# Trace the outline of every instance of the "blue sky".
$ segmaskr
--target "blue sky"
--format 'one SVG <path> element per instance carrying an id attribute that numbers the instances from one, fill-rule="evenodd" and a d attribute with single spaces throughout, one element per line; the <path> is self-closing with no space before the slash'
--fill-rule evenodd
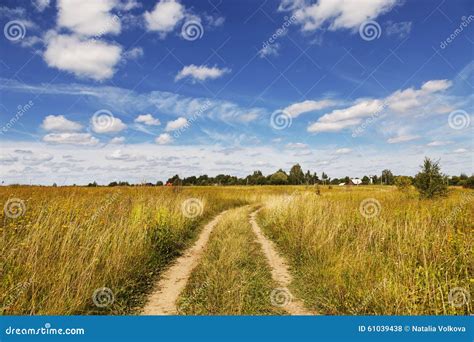
<path id="1" fill-rule="evenodd" d="M 329 0 L 309 1 L 300 0 L 156 1 L 112 0 L 102 1 L 38 0 L 33 1 L 1 1 L 0 19 L 5 32 L 1 40 L 0 156 L 1 177 L 4 182 L 78 184 L 95 180 L 102 183 L 120 179 L 134 182 L 164 180 L 177 172 L 181 175 L 226 173 L 242 176 L 258 169 L 266 173 L 289 168 L 296 162 L 318 174 L 324 171 L 333 177 L 379 174 L 385 167 L 397 174 L 415 174 L 424 156 L 440 158 L 443 169 L 448 174 L 473 173 L 473 150 L 474 14 L 472 1 Z"/>

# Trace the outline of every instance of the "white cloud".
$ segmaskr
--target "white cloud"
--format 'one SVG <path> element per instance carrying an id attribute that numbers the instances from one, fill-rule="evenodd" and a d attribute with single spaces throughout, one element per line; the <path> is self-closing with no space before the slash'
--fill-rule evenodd
<path id="1" fill-rule="evenodd" d="M 457 149 L 453 151 L 453 153 L 458 154 L 462 154 L 468 152 L 468 150 L 464 148 L 459 148 L 461 149 Z"/>
<path id="2" fill-rule="evenodd" d="M 308 148 L 308 145 L 303 143 L 299 143 L 300 142 L 296 143 L 288 143 L 286 146 L 286 148 L 291 149 L 303 149 Z"/>
<path id="3" fill-rule="evenodd" d="M 312 123 L 308 128 L 308 132 L 336 132 L 360 124 L 363 118 L 379 116 L 387 110 L 391 111 L 397 114 L 418 114 L 413 112 L 419 111 L 424 106 L 433 101 L 433 95 L 447 89 L 451 86 L 452 82 L 447 80 L 432 80 L 423 84 L 420 89 L 409 88 L 402 90 L 397 90 L 384 99 L 357 99 L 354 104 L 346 108 L 334 110 L 320 117 L 317 122 Z"/>
<path id="4" fill-rule="evenodd" d="M 352 119 L 348 120 L 345 120 L 333 122 L 317 122 L 313 123 L 308 127 L 307 131 L 312 133 L 327 132 L 337 132 L 343 129 L 357 125 L 361 123 L 361 119 Z"/>
<path id="5" fill-rule="evenodd" d="M 362 1 L 342 0 L 320 0 L 315 3 L 312 3 L 301 0 L 283 0 L 280 5 L 280 10 L 285 11 L 291 11 L 295 18 L 297 23 L 301 25 L 303 31 L 312 31 L 326 27 L 330 30 L 346 29 L 355 30 L 364 22 L 368 20 L 377 18 L 378 16 L 391 10 L 399 1 L 395 0 L 366 0 Z"/>
<path id="6" fill-rule="evenodd" d="M 173 31 L 180 21 L 184 18 L 185 14 L 185 7 L 175 0 L 160 0 L 155 6 L 152 12 L 145 11 L 144 16 L 147 30 L 159 32 L 161 37 L 164 38 L 169 32 Z"/>
<path id="7" fill-rule="evenodd" d="M 192 65 L 186 66 L 176 75 L 175 80 L 177 81 L 184 78 L 189 77 L 195 80 L 204 81 L 208 79 L 215 79 L 220 77 L 225 74 L 230 72 L 230 70 L 226 68 L 221 69 L 217 67 L 197 66 L 193 64 Z"/>
<path id="8" fill-rule="evenodd" d="M 59 35 L 54 32 L 49 32 L 46 36 L 47 47 L 43 57 L 48 66 L 73 73 L 77 76 L 82 77 L 88 77 L 97 80 L 104 80 L 112 77 L 115 71 L 114 67 L 120 61 L 121 47 L 111 44 L 96 40 L 85 40 L 75 36 Z"/>
<path id="9" fill-rule="evenodd" d="M 139 123 L 143 123 L 146 125 L 153 126 L 157 126 L 161 124 L 159 119 L 155 118 L 150 114 L 142 114 L 135 118 L 134 122 Z"/>
<path id="10" fill-rule="evenodd" d="M 112 138 L 109 142 L 109 144 L 123 144 L 125 141 L 125 137 L 116 137 Z"/>
<path id="11" fill-rule="evenodd" d="M 440 146 L 444 146 L 453 143 L 450 141 L 433 141 L 429 143 L 426 145 L 432 147 Z"/>
<path id="12" fill-rule="evenodd" d="M 134 47 L 136 48 L 133 48 L 124 52 L 123 54 L 123 58 L 130 60 L 137 59 L 143 56 L 144 54 L 143 48 L 139 47 Z"/>
<path id="13" fill-rule="evenodd" d="M 260 49 L 258 53 L 260 58 L 263 58 L 269 56 L 278 56 L 279 53 L 278 52 L 280 48 L 280 44 L 279 43 L 275 43 L 273 44 L 266 44 Z"/>
<path id="14" fill-rule="evenodd" d="M 421 137 L 416 135 L 412 135 L 406 134 L 408 135 L 401 135 L 391 138 L 390 138 L 386 141 L 390 144 L 393 144 L 407 142 L 418 139 Z"/>
<path id="15" fill-rule="evenodd" d="M 56 115 L 49 115 L 45 117 L 41 126 L 44 130 L 48 131 L 63 132 L 74 132 L 82 130 L 82 125 L 76 122 L 67 119 L 62 115 L 54 116 Z"/>
<path id="16" fill-rule="evenodd" d="M 351 150 L 353 149 L 347 148 L 340 148 L 342 149 L 337 149 L 335 153 L 340 155 L 343 154 L 347 154 L 353 151 Z"/>
<path id="17" fill-rule="evenodd" d="M 17 160 L 18 162 L 18 157 L 10 155 L 11 154 L 0 154 L 0 164 L 11 164 L 16 162 Z"/>
<path id="18" fill-rule="evenodd" d="M 155 140 L 156 143 L 162 145 L 168 144 L 173 141 L 172 140 L 171 136 L 167 133 L 162 133 L 164 134 L 160 134 Z"/>
<path id="19" fill-rule="evenodd" d="M 127 127 L 121 120 L 121 119 L 111 116 L 105 116 L 104 114 L 104 119 L 102 120 L 98 119 L 98 120 L 91 119 L 91 127 L 94 132 L 99 134 L 104 133 L 114 133 L 119 132 L 127 128 Z"/>
<path id="20" fill-rule="evenodd" d="M 173 121 L 169 121 L 166 126 L 165 130 L 168 131 L 172 131 L 177 130 L 188 125 L 188 121 L 186 118 L 182 117 L 179 118 Z"/>
<path id="21" fill-rule="evenodd" d="M 411 31 L 412 26 L 412 22 L 399 22 L 397 23 L 392 21 L 388 21 L 386 25 L 385 31 L 389 36 L 393 35 L 396 36 L 401 39 L 405 38 Z"/>
<path id="22" fill-rule="evenodd" d="M 336 103 L 331 100 L 325 100 L 315 101 L 307 100 L 299 103 L 295 103 L 282 110 L 287 113 L 292 117 L 295 118 L 301 114 L 322 109 L 332 106 Z"/>
<path id="23" fill-rule="evenodd" d="M 99 144 L 99 140 L 88 133 L 52 133 L 43 137 L 43 141 L 48 143 L 61 144 L 85 145 L 89 145 L 91 146 Z"/>
<path id="24" fill-rule="evenodd" d="M 121 150 L 119 149 L 114 151 L 113 152 L 105 157 L 107 158 L 105 159 L 112 160 L 132 161 L 134 161 L 140 159 L 136 156 L 132 156 L 131 154 L 125 153 Z"/>
<path id="25" fill-rule="evenodd" d="M 53 159 L 53 155 L 49 153 L 30 153 L 32 154 L 27 154 L 23 156 L 22 160 L 27 164 L 32 165 L 37 165 L 47 161 L 49 161 Z"/>
<path id="26" fill-rule="evenodd" d="M 77 34 L 85 36 L 101 36 L 105 34 L 116 34 L 120 33 L 121 29 L 120 19 L 116 16 L 113 15 L 109 12 L 119 3 L 115 0 L 90 1 L 85 4 L 83 0 L 58 0 L 57 4 L 58 8 L 58 26 L 70 29 L 72 31 Z"/>

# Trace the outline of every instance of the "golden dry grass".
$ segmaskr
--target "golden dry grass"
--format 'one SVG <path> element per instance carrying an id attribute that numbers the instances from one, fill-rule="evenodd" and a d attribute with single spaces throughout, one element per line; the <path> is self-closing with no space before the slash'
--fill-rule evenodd
<path id="1" fill-rule="evenodd" d="M 450 304 L 448 297 L 453 288 L 460 288 L 469 293 L 473 279 L 473 248 L 474 244 L 473 223 L 474 214 L 473 207 L 474 194 L 468 190 L 452 190 L 449 197 L 432 201 L 419 199 L 414 193 L 403 194 L 392 187 L 368 187 L 335 189 L 322 192 L 321 196 L 311 193 L 297 193 L 290 197 L 281 196 L 267 200 L 265 209 L 261 212 L 260 222 L 266 232 L 278 245 L 291 261 L 295 275 L 294 290 L 311 307 L 324 314 L 472 314 L 472 306 L 470 302 L 458 307 Z M 364 217 L 359 210 L 360 203 L 366 198 L 375 198 L 381 205 L 379 214 L 371 218 Z"/>

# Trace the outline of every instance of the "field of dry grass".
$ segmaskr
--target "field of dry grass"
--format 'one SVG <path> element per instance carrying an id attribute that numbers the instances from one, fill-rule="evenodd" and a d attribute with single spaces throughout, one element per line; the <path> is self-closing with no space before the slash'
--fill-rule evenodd
<path id="1" fill-rule="evenodd" d="M 164 268 L 193 242 L 203 223 L 223 210 L 248 204 L 265 206 L 259 215 L 259 221 L 264 230 L 290 262 L 294 278 L 291 289 L 307 306 L 325 314 L 472 314 L 472 304 L 457 306 L 448 301 L 452 288 L 468 290 L 473 284 L 473 191 L 453 189 L 448 197 L 433 201 L 421 200 L 413 193 L 404 194 L 391 187 L 322 188 L 319 195 L 313 187 L 188 187 L 182 188 L 148 187 L 84 188 L 74 187 L 0 187 L 0 201 L 4 204 L 13 199 L 22 199 L 24 206 L 17 218 L 14 209 L 0 212 L 0 279 L 0 305 L 2 314 L 117 314 L 134 313 L 142 306 L 153 282 Z M 272 286 L 248 223 L 247 211 L 240 208 L 224 219 L 212 234 L 203 260 L 195 271 L 180 301 L 181 313 L 252 314 L 278 314 L 280 309 L 268 306 L 268 292 Z M 381 207 L 371 202 L 361 207 L 362 201 L 368 198 L 376 199 Z"/>
<path id="2" fill-rule="evenodd" d="M 306 305 L 326 314 L 399 314 L 470 314 L 474 311 L 468 297 L 473 284 L 474 209 L 472 204 L 474 195 L 470 190 L 453 189 L 448 197 L 435 200 L 420 200 L 415 193 L 402 193 L 391 187 L 362 187 L 337 189 L 322 192 L 319 196 L 314 193 L 296 193 L 290 197 L 281 196 L 268 199 L 260 216 L 260 222 L 268 236 L 273 239 L 291 262 L 295 279 L 293 286 L 295 293 L 305 301 Z M 457 300 L 461 305 L 451 305 Z"/>

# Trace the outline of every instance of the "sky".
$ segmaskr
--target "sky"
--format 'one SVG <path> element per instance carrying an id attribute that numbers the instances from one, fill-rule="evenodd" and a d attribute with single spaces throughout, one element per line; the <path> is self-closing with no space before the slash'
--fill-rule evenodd
<path id="1" fill-rule="evenodd" d="M 86 184 L 95 180 L 100 184 L 121 180 L 137 183 L 163 181 L 175 174 L 180 176 L 230 174 L 242 177 L 256 170 L 269 174 L 297 163 L 304 169 L 333 177 L 375 175 L 388 167 L 394 174 L 415 175 L 425 156 L 440 160 L 443 171 L 448 174 L 473 173 L 474 4 L 467 0 L 316 0 L 166 0 L 154 1 L 120 0 L 87 1 L 83 0 L 1 0 L 0 21 L 4 29 L 0 44 L 0 175 L 3 184 Z"/>

